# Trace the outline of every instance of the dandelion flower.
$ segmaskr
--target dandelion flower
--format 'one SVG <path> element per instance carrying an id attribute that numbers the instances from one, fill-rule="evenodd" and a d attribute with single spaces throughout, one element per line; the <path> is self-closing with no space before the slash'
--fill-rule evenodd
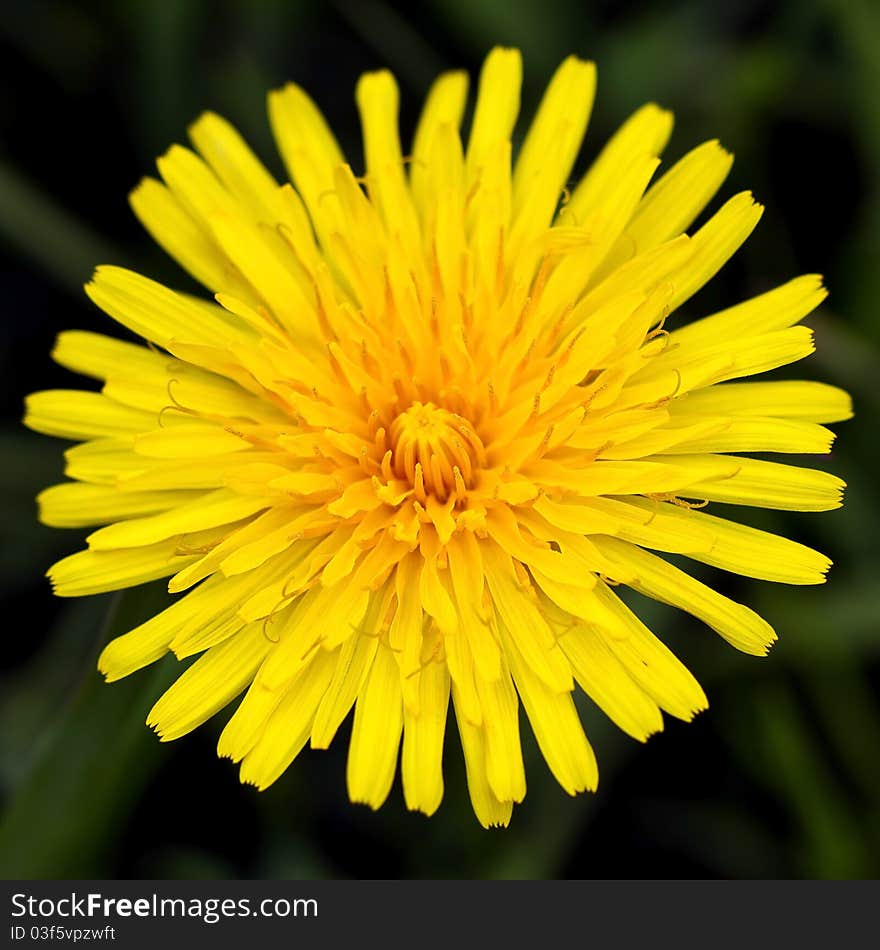
<path id="1" fill-rule="evenodd" d="M 766 621 L 663 558 L 666 552 L 749 577 L 794 584 L 822 583 L 830 561 L 801 544 L 699 510 L 712 502 L 804 511 L 838 508 L 844 483 L 830 474 L 738 453 L 824 453 L 834 437 L 824 425 L 850 416 L 850 398 L 836 387 L 809 381 L 740 382 L 809 355 L 812 331 L 798 324 L 826 295 L 817 276 L 806 276 L 692 323 L 668 320 L 728 261 L 757 224 L 762 209 L 747 192 L 732 197 L 698 229 L 687 231 L 721 186 L 733 159 L 715 140 L 702 144 L 656 177 L 673 117 L 652 103 L 629 117 L 576 186 L 566 187 L 592 110 L 595 66 L 571 56 L 556 71 L 514 160 L 511 142 L 519 105 L 522 60 L 516 50 L 498 48 L 484 61 L 467 143 L 460 133 L 468 80 L 460 71 L 442 75 L 431 89 L 406 157 L 397 130 L 398 89 L 387 70 L 363 75 L 355 91 L 364 138 L 365 173 L 357 178 L 314 102 L 294 84 L 270 94 L 268 116 L 292 183 L 278 184 L 226 120 L 208 112 L 189 129 L 195 152 L 175 144 L 131 196 L 132 208 L 156 241 L 213 294 L 213 301 L 181 293 L 119 267 L 99 267 L 85 290 L 96 305 L 147 343 L 147 347 L 80 330 L 60 333 L 53 355 L 59 364 L 103 382 L 100 392 L 55 389 L 28 397 L 26 423 L 35 430 L 79 442 L 66 452 L 68 481 L 39 495 L 40 519 L 52 526 L 96 526 L 84 549 L 48 571 L 56 594 L 67 597 L 120 589 L 168 576 L 173 605 L 105 647 L 98 668 L 113 681 L 172 653 L 193 661 L 148 714 L 163 741 L 186 734 L 243 694 L 219 739 L 218 753 L 240 763 L 241 780 L 265 789 L 305 747 L 326 748 L 354 708 L 346 772 L 350 798 L 378 808 L 390 793 L 399 755 L 407 807 L 431 815 L 443 796 L 442 757 L 450 698 L 463 750 L 471 802 L 482 825 L 505 825 L 527 790 L 520 741 L 520 704 L 550 770 L 568 794 L 597 788 L 598 770 L 572 696 L 580 688 L 624 731 L 640 741 L 663 728 L 662 711 L 686 721 L 708 704 L 698 682 L 617 595 L 620 584 L 694 615 L 741 651 L 763 656 L 776 636 Z"/>

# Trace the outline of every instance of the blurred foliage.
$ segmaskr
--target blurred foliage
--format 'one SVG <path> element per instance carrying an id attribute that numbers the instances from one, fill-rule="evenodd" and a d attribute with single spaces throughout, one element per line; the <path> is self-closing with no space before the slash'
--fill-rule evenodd
<path id="1" fill-rule="evenodd" d="M 0 580 L 7 622 L 0 703 L 0 871 L 6 876 L 93 877 L 875 877 L 880 875 L 880 749 L 877 455 L 880 205 L 880 5 L 870 0 L 732 0 L 728 3 L 435 0 L 418 5 L 371 0 L 233 2 L 130 0 L 98 5 L 79 0 L 10 0 L 0 13 L 0 263 L 4 287 L 1 354 L 3 379 Z M 61 445 L 20 429 L 21 398 L 32 389 L 75 384 L 47 358 L 53 335 L 67 326 L 116 331 L 79 290 L 95 263 L 123 263 L 180 287 L 187 281 L 139 229 L 126 207 L 125 194 L 203 108 L 229 116 L 279 175 L 263 107 L 266 90 L 294 78 L 318 99 L 350 156 L 361 150 L 352 93 L 363 70 L 388 65 L 401 80 L 403 132 L 410 133 L 430 78 L 442 68 L 466 66 L 474 75 L 485 52 L 495 43 L 518 44 L 525 57 L 524 115 L 531 112 L 554 65 L 571 51 L 598 61 L 599 95 L 582 161 L 584 165 L 627 113 L 648 99 L 675 110 L 677 124 L 667 159 L 715 135 L 738 157 L 724 193 L 750 187 L 768 207 L 763 223 L 741 252 L 687 309 L 696 316 L 805 272 L 824 272 L 833 295 L 811 322 L 817 331 L 818 354 L 793 372 L 849 387 L 858 417 L 842 427 L 829 466 L 850 483 L 846 508 L 824 516 L 737 510 L 737 517 L 818 546 L 836 561 L 827 586 L 791 589 L 714 574 L 713 583 L 766 613 L 782 639 L 766 661 L 740 656 L 690 619 L 639 598 L 638 609 L 692 668 L 709 694 L 712 709 L 688 726 L 673 721 L 644 747 L 624 737 L 584 700 L 583 716 L 601 764 L 599 793 L 570 800 L 552 780 L 526 736 L 529 794 L 506 832 L 484 833 L 470 814 L 457 735 L 450 728 L 446 754 L 447 799 L 432 821 L 406 812 L 398 785 L 378 814 L 347 803 L 344 784 L 345 735 L 327 753 L 308 752 L 265 794 L 240 787 L 233 769 L 213 755 L 223 715 L 185 740 L 161 746 L 143 724 L 146 712 L 175 671 L 173 660 L 106 687 L 94 669 L 101 644 L 157 609 L 162 586 L 74 603 L 53 601 L 42 575 L 48 563 L 79 546 L 81 533 L 50 531 L 34 521 L 33 494 L 61 476 Z"/>

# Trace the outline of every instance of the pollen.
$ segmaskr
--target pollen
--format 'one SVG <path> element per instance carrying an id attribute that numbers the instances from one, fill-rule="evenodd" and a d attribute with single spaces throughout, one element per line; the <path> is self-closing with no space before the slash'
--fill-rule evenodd
<path id="1" fill-rule="evenodd" d="M 433 404 L 416 402 L 391 422 L 390 431 L 393 471 L 399 477 L 414 487 L 419 476 L 424 486 L 424 492 L 445 503 L 451 494 L 461 495 L 458 485 L 466 489 L 472 485 L 475 472 L 485 463 L 485 450 L 479 437 L 471 425 L 461 416 Z"/>

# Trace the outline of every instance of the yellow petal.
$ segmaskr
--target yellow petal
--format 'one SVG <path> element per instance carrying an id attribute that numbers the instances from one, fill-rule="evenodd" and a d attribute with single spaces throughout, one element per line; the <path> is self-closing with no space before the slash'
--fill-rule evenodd
<path id="1" fill-rule="evenodd" d="M 173 339 L 223 346 L 231 340 L 247 340 L 250 334 L 239 320 L 223 308 L 203 303 L 196 303 L 156 282 L 123 268 L 112 266 L 101 266 L 96 269 L 93 279 L 84 289 L 95 304 L 128 329 L 163 347 Z"/>
<path id="2" fill-rule="evenodd" d="M 103 387 L 103 394 L 122 404 L 150 412 L 158 423 L 168 428 L 166 416 L 173 415 L 176 420 L 174 424 L 187 425 L 183 420 L 200 416 L 225 419 L 243 426 L 263 422 L 270 423 L 283 421 L 274 407 L 263 399 L 244 390 L 234 382 L 177 361 L 168 360 L 162 371 L 144 372 L 136 376 L 125 370 L 112 373 Z"/>
<path id="3" fill-rule="evenodd" d="M 549 164 L 557 173 L 550 188 L 557 195 L 570 171 L 584 135 L 594 100 L 596 77 L 595 64 L 570 56 L 561 63 L 550 81 L 519 152 L 514 173 L 514 202 L 518 205 L 525 199 L 527 191 L 536 184 L 539 177 Z"/>
<path id="4" fill-rule="evenodd" d="M 319 337 L 312 303 L 274 245 L 260 229 L 235 212 L 216 212 L 209 217 L 208 224 L 218 244 L 230 260 L 240 271 L 265 302 L 278 321 L 293 334 L 293 338 L 299 346 L 317 346 Z"/>
<path id="5" fill-rule="evenodd" d="M 206 111 L 189 128 L 189 135 L 198 150 L 232 195 L 248 207 L 254 216 L 273 224 L 275 219 L 275 202 L 278 185 L 233 126 L 217 114 Z"/>
<path id="6" fill-rule="evenodd" d="M 634 681 L 665 711 L 685 721 L 690 721 L 696 713 L 707 708 L 708 704 L 705 694 L 696 679 L 658 638 L 654 635 L 608 586 L 601 582 L 590 592 L 600 611 L 605 612 L 595 628 Z"/>
<path id="7" fill-rule="evenodd" d="M 489 783 L 487 773 L 485 739 L 482 727 L 473 724 L 461 709 L 460 698 L 456 687 L 453 682 L 452 691 L 453 701 L 465 762 L 468 787 L 471 803 L 478 821 L 484 828 L 497 827 L 505 827 L 509 824 L 512 813 L 513 801 L 499 801 Z"/>
<path id="8" fill-rule="evenodd" d="M 291 614 L 289 622 L 277 633 L 281 641 L 260 673 L 268 688 L 275 688 L 289 681 L 303 664 L 317 643 L 338 644 L 358 632 L 371 600 L 371 592 L 344 581 L 332 588 L 313 588 L 297 601 L 299 610 Z M 277 595 L 272 594 L 271 599 L 276 600 L 269 610 L 277 606 Z"/>
<path id="9" fill-rule="evenodd" d="M 239 435 L 219 425 L 201 422 L 193 422 L 151 429 L 137 434 L 134 439 L 133 448 L 137 454 L 154 458 L 200 458 L 247 450 L 251 444 Z"/>
<path id="10" fill-rule="evenodd" d="M 398 128 L 399 93 L 395 79 L 388 70 L 363 74 L 357 84 L 356 95 L 364 136 L 364 146 L 369 192 L 380 213 L 389 234 L 399 233 L 406 245 L 412 247 L 419 242 L 420 234 L 404 172 Z"/>
<path id="11" fill-rule="evenodd" d="M 631 499 L 630 504 L 650 516 L 659 529 L 673 535 L 682 531 L 686 533 L 696 528 L 702 535 L 710 538 L 712 543 L 708 549 L 684 552 L 694 559 L 738 574 L 773 581 L 796 584 L 810 584 L 823 583 L 832 562 L 828 558 L 806 546 L 779 536 L 699 511 L 640 499 Z"/>
<path id="12" fill-rule="evenodd" d="M 403 676 L 408 680 L 420 669 L 420 654 L 424 621 L 421 599 L 411 595 L 419 581 L 422 569 L 421 560 L 417 553 L 413 553 L 401 559 L 396 569 L 394 580 L 397 603 L 394 616 L 389 629 L 389 646 L 398 655 Z"/>
<path id="13" fill-rule="evenodd" d="M 514 681 L 541 751 L 550 769 L 562 787 L 571 795 L 586 790 L 595 790 L 598 783 L 598 770 L 594 754 L 585 736 L 570 693 L 553 691 L 536 675 L 528 661 L 519 651 L 508 634 L 504 631 L 508 657 Z"/>
<path id="14" fill-rule="evenodd" d="M 669 310 L 674 310 L 695 293 L 716 274 L 749 236 L 761 217 L 764 207 L 756 203 L 750 192 L 743 192 L 728 200 L 716 214 L 694 234 L 691 243 L 692 254 L 687 264 L 674 277 L 675 289 L 669 305 Z"/>
<path id="15" fill-rule="evenodd" d="M 566 632 L 560 639 L 560 646 L 571 664 L 577 682 L 591 698 L 624 732 L 642 741 L 663 728 L 662 716 L 656 704 L 632 679 L 599 634 L 583 626 L 576 626 Z"/>
<path id="16" fill-rule="evenodd" d="M 199 494 L 191 491 L 143 492 L 125 492 L 110 486 L 71 482 L 53 486 L 42 491 L 37 497 L 40 522 L 57 527 L 82 527 L 161 512 L 198 500 Z"/>
<path id="17" fill-rule="evenodd" d="M 403 707 L 399 671 L 392 653 L 386 646 L 380 644 L 366 682 L 357 699 L 346 772 L 349 795 L 352 801 L 364 803 L 375 809 L 380 807 L 389 793 L 394 777 L 403 724 Z"/>
<path id="18" fill-rule="evenodd" d="M 37 392 L 26 396 L 24 423 L 27 427 L 44 434 L 70 439 L 115 438 L 154 427 L 156 420 L 155 414 L 127 407 L 98 393 L 60 389 Z"/>
<path id="19" fill-rule="evenodd" d="M 636 111 L 620 128 L 605 146 L 575 190 L 569 203 L 562 208 L 559 217 L 561 221 L 582 221 L 590 209 L 600 202 L 604 193 L 613 186 L 620 167 L 640 153 L 654 158 L 661 153 L 671 133 L 673 121 L 672 114 L 653 104 L 648 104 Z"/>
<path id="20" fill-rule="evenodd" d="M 839 478 L 827 472 L 750 458 L 713 455 L 690 455 L 669 457 L 690 470 L 692 481 L 678 492 L 688 498 L 785 510 L 806 511 L 825 511 L 840 507 L 845 483 Z"/>
<path id="21" fill-rule="evenodd" d="M 497 680 L 501 674 L 501 655 L 496 636 L 490 627 L 489 618 L 484 602 L 484 576 L 479 544 L 471 533 L 463 532 L 451 539 L 447 549 L 452 586 L 457 607 L 459 625 L 470 646 L 476 666 L 477 679 Z"/>
<path id="22" fill-rule="evenodd" d="M 442 126 L 450 126 L 457 129 L 460 124 L 466 104 L 468 84 L 468 74 L 463 71 L 443 73 L 434 83 L 428 93 L 415 133 L 412 150 L 412 164 L 410 170 L 410 185 L 415 205 L 424 213 L 428 192 L 427 180 L 431 169 L 431 158 L 435 137 Z"/>
<path id="23" fill-rule="evenodd" d="M 456 695 L 457 715 L 466 719 L 475 726 L 482 726 L 482 710 L 476 685 L 476 674 L 473 654 L 468 640 L 460 630 L 443 633 L 442 642 L 453 687 Z"/>
<path id="24" fill-rule="evenodd" d="M 548 226 L 555 212 L 582 141 L 593 104 L 596 80 L 595 65 L 570 55 L 559 67 L 550 82 L 520 150 L 514 169 L 512 194 L 514 217 L 510 248 L 511 259 L 524 241 L 537 235 Z"/>
<path id="25" fill-rule="evenodd" d="M 230 524 L 255 514 L 269 505 L 265 499 L 236 495 L 225 490 L 220 490 L 160 514 L 130 520 L 105 527 L 89 535 L 87 540 L 92 550 L 99 551 L 150 545 L 179 535 Z"/>
<path id="26" fill-rule="evenodd" d="M 227 578 L 258 568 L 272 557 L 295 547 L 287 561 L 290 570 L 312 551 L 312 544 L 303 542 L 304 528 L 319 521 L 316 536 L 320 536 L 333 527 L 335 519 L 329 519 L 321 508 L 310 508 L 303 506 L 283 506 L 270 509 L 238 530 L 212 552 L 211 563 L 214 569 L 220 569 Z"/>
<path id="27" fill-rule="evenodd" d="M 311 733 L 311 748 L 328 748 L 339 727 L 352 708 L 364 684 L 367 675 L 372 667 L 379 641 L 378 636 L 374 635 L 379 619 L 377 615 L 382 602 L 379 597 L 373 597 L 364 620 L 365 632 L 350 636 L 339 649 L 339 657 L 326 692 L 317 710 Z"/>
<path id="28" fill-rule="evenodd" d="M 845 420 L 852 416 L 852 399 L 845 390 L 821 382 L 784 380 L 771 382 L 728 383 L 693 392 L 675 402 L 674 407 L 677 412 L 739 416 L 761 416 L 803 420 L 816 423 L 827 423 Z"/>
<path id="29" fill-rule="evenodd" d="M 504 625 L 510 638 L 516 645 L 533 675 L 541 679 L 547 689 L 554 692 L 570 691 L 573 687 L 569 664 L 558 650 L 553 632 L 533 603 L 519 586 L 511 560 L 497 545 L 485 544 L 483 554 L 486 577 L 499 622 Z"/>
<path id="30" fill-rule="evenodd" d="M 127 490 L 156 490 L 194 488 L 215 489 L 234 484 L 238 478 L 238 473 L 249 471 L 256 465 L 277 457 L 275 453 L 239 452 L 228 454 L 189 458 L 150 459 L 136 455 L 122 467 L 116 461 L 119 485 Z M 78 464 L 70 463 L 68 474 L 73 475 L 75 471 L 104 471 L 105 462 L 96 457 L 84 458 L 75 455 Z M 261 492 L 264 487 L 263 481 L 260 485 Z"/>
<path id="31" fill-rule="evenodd" d="M 599 532 L 612 535 L 643 546 L 672 553 L 681 553 L 693 556 L 710 551 L 715 543 L 715 537 L 709 528 L 699 520 L 680 519 L 672 520 L 670 513 L 680 511 L 677 507 L 637 497 L 623 498 L 596 498 L 591 503 L 595 508 L 615 520 L 615 530 Z"/>
<path id="32" fill-rule="evenodd" d="M 655 599 L 687 611 L 702 620 L 733 645 L 744 652 L 759 656 L 766 655 L 776 636 L 771 626 L 752 610 L 723 596 L 662 559 L 634 545 L 612 538 L 596 537 L 594 541 L 601 551 L 630 568 L 637 577 L 629 586 Z"/>
<path id="33" fill-rule="evenodd" d="M 691 484 L 694 480 L 694 471 L 687 465 L 672 457 L 663 461 L 598 461 L 585 468 L 572 468 L 545 459 L 528 465 L 527 473 L 540 484 L 570 491 L 582 497 L 610 494 L 638 494 L 656 492 L 675 491 Z M 735 473 L 741 460 L 720 457 L 712 472 L 717 479 Z"/>
<path id="34" fill-rule="evenodd" d="M 115 485 L 118 479 L 132 473 L 136 473 L 144 468 L 145 463 L 132 452 L 133 437 L 128 435 L 117 438 L 100 438 L 84 442 L 68 449 L 64 453 L 66 462 L 65 474 L 72 478 L 95 484 Z"/>
<path id="35" fill-rule="evenodd" d="M 526 781 L 522 755 L 519 727 L 519 705 L 516 693 L 506 666 L 503 672 L 495 681 L 487 681 L 478 676 L 475 681 L 483 713 L 483 734 L 485 746 L 486 774 L 490 788 L 499 801 L 522 802 L 526 792 Z"/>
<path id="36" fill-rule="evenodd" d="M 646 193 L 626 230 L 624 240 L 631 242 L 637 252 L 657 245 L 685 231 L 710 201 L 726 177 L 734 158 L 714 139 L 699 146 L 688 153 L 665 173 Z"/>
<path id="37" fill-rule="evenodd" d="M 262 683 L 255 681 L 250 686 L 220 735 L 217 747 L 217 756 L 229 758 L 239 763 L 254 747 L 265 731 L 270 718 L 286 694 L 284 689 L 269 690 Z"/>
<path id="38" fill-rule="evenodd" d="M 708 346 L 720 340 L 735 341 L 745 336 L 752 337 L 791 327 L 818 306 L 827 295 L 819 275 L 806 275 L 794 279 L 779 287 L 734 306 L 691 323 L 673 331 L 670 338 L 670 345 Z"/>
<path id="39" fill-rule="evenodd" d="M 444 663 L 430 663 L 420 672 L 418 713 L 405 706 L 401 770 L 405 801 L 408 808 L 430 815 L 436 811 L 442 799 L 444 787 L 442 769 L 443 744 L 448 711 L 450 682 L 448 670 Z"/>
<path id="40" fill-rule="evenodd" d="M 695 342 L 688 340 L 675 341 L 671 335 L 669 346 L 663 353 L 647 362 L 645 368 L 632 376 L 627 385 L 660 380 L 665 373 L 668 381 L 663 384 L 667 395 L 687 392 L 708 384 L 744 376 L 759 374 L 804 358 L 814 351 L 813 331 L 804 326 L 796 326 L 756 336 L 716 337 L 710 340 Z M 705 367 L 718 362 L 718 369 L 710 374 L 705 373 Z"/>
<path id="41" fill-rule="evenodd" d="M 111 551 L 86 550 L 70 555 L 55 563 L 47 573 L 57 596 L 67 597 L 106 592 L 132 586 L 171 575 L 195 559 L 196 555 L 179 554 L 180 538 L 173 538 L 156 544 L 129 549 L 115 549 Z"/>
<path id="42" fill-rule="evenodd" d="M 715 429 L 711 428 L 711 420 L 707 420 L 708 431 L 704 432 L 683 430 L 683 436 L 680 441 L 661 447 L 657 451 L 672 454 L 687 454 L 705 452 L 766 452 L 803 454 L 808 453 L 828 453 L 836 436 L 831 430 L 811 422 L 806 421 L 753 416 L 748 418 L 732 418 L 716 417 Z"/>
<path id="43" fill-rule="evenodd" d="M 522 76 L 522 60 L 519 50 L 496 47 L 488 55 L 481 70 L 474 116 L 467 147 L 466 160 L 469 176 L 473 177 L 484 161 L 487 154 L 497 143 L 509 140 L 519 111 Z"/>
<path id="44" fill-rule="evenodd" d="M 159 354 L 141 346 L 88 331 L 69 330 L 59 333 L 52 352 L 52 358 L 61 365 L 80 373 L 102 380 L 119 371 L 121 365 L 133 375 L 161 370 L 166 360 Z"/>
<path id="45" fill-rule="evenodd" d="M 344 157 L 324 117 L 309 96 L 299 87 L 290 83 L 282 89 L 270 93 L 268 100 L 270 124 L 276 141 L 292 180 L 306 205 L 323 243 L 336 223 L 333 202 L 324 200 L 325 194 L 333 191 L 333 169 L 344 162 Z"/>
<path id="46" fill-rule="evenodd" d="M 156 179 L 146 177 L 128 196 L 133 211 L 152 238 L 192 276 L 213 291 L 225 290 L 250 297 L 252 293 L 245 283 L 237 276 L 225 256 L 209 233 L 171 190 Z"/>
<path id="47" fill-rule="evenodd" d="M 423 562 L 419 582 L 419 593 L 424 611 L 432 617 L 444 633 L 457 631 L 458 627 L 458 614 L 452 599 L 440 577 L 437 560 L 440 548 L 436 533 L 429 532 L 423 528 L 420 534 L 420 545 Z"/>
<path id="48" fill-rule="evenodd" d="M 554 310 L 580 297 L 588 283 L 601 284 L 604 271 L 602 263 L 632 217 L 659 162 L 657 157 L 641 151 L 626 157 L 601 192 L 588 199 L 585 191 L 579 197 L 580 187 L 569 205 L 564 209 L 565 221 L 572 221 L 583 233 L 583 249 L 573 251 L 562 257 L 548 282 L 542 301 L 543 306 Z"/>
<path id="49" fill-rule="evenodd" d="M 222 708 L 245 688 L 271 646 L 259 624 L 252 624 L 236 636 L 209 650 L 186 670 L 155 704 L 147 717 L 147 724 L 153 727 L 164 742 L 176 739 L 200 725 Z"/>
<path id="50" fill-rule="evenodd" d="M 307 742 L 316 708 L 329 682 L 336 660 L 336 653 L 320 650 L 287 688 L 280 702 L 271 713 L 253 746 L 243 758 L 240 771 L 241 781 L 263 789 L 274 782 L 291 763 Z"/>
<path id="51" fill-rule="evenodd" d="M 116 637 L 105 646 L 98 660 L 98 669 L 110 683 L 155 661 L 167 653 L 172 640 L 183 625 L 204 610 L 204 599 L 206 594 L 211 597 L 221 581 L 212 579 L 205 584 L 203 589 L 190 593 L 129 632 Z"/>

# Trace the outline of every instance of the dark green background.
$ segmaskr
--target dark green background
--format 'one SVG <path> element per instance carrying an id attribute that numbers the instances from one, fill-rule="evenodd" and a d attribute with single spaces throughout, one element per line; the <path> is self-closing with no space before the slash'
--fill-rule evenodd
<path id="1" fill-rule="evenodd" d="M 386 2 L 208 2 L 42 0 L 4 4 L 0 16 L 0 265 L 3 392 L 0 581 L 5 602 L 0 710 L 0 872 L 7 877 L 874 877 L 880 873 L 880 734 L 876 470 L 880 317 L 880 5 L 869 0 L 578 3 L 573 0 Z M 126 595 L 57 602 L 42 575 L 49 563 L 80 546 L 81 533 L 47 529 L 35 523 L 34 493 L 60 478 L 62 444 L 19 427 L 22 396 L 32 389 L 80 384 L 48 361 L 53 336 L 68 326 L 121 332 L 89 303 L 80 289 L 96 263 L 122 263 L 180 287 L 187 279 L 150 241 L 127 209 L 126 193 L 203 108 L 230 117 L 279 175 L 265 114 L 265 91 L 292 78 L 308 89 L 324 109 L 357 169 L 361 165 L 352 87 L 362 70 L 388 65 L 401 81 L 404 135 L 409 134 L 431 77 L 445 67 L 476 69 L 489 48 L 499 42 L 521 46 L 525 61 L 524 114 L 529 115 L 555 65 L 570 51 L 598 61 L 599 93 L 582 164 L 634 107 L 653 98 L 676 113 L 667 160 L 716 135 L 737 157 L 723 195 L 751 187 L 768 210 L 746 248 L 676 318 L 700 315 L 806 272 L 825 273 L 832 296 L 808 322 L 817 329 L 818 353 L 783 375 L 845 384 L 854 395 L 858 417 L 844 425 L 827 466 L 850 483 L 846 508 L 823 515 L 743 511 L 741 518 L 819 547 L 836 561 L 824 588 L 788 588 L 701 571 L 714 584 L 765 613 L 782 637 L 767 660 L 742 656 L 687 616 L 641 601 L 637 608 L 705 684 L 712 708 L 688 726 L 673 721 L 645 746 L 626 738 L 585 702 L 582 714 L 601 762 L 599 793 L 571 800 L 558 788 L 527 738 L 528 795 L 507 831 L 484 832 L 470 813 L 456 732 L 446 738 L 446 801 L 431 821 L 406 812 L 398 783 L 380 813 L 348 804 L 344 785 L 345 735 L 327 752 L 308 752 L 265 794 L 239 786 L 234 768 L 213 755 L 223 714 L 183 741 L 161 746 L 142 722 L 176 665 L 170 660 L 108 687 L 94 665 L 102 643 L 148 616 L 164 599 L 160 584 Z"/>

